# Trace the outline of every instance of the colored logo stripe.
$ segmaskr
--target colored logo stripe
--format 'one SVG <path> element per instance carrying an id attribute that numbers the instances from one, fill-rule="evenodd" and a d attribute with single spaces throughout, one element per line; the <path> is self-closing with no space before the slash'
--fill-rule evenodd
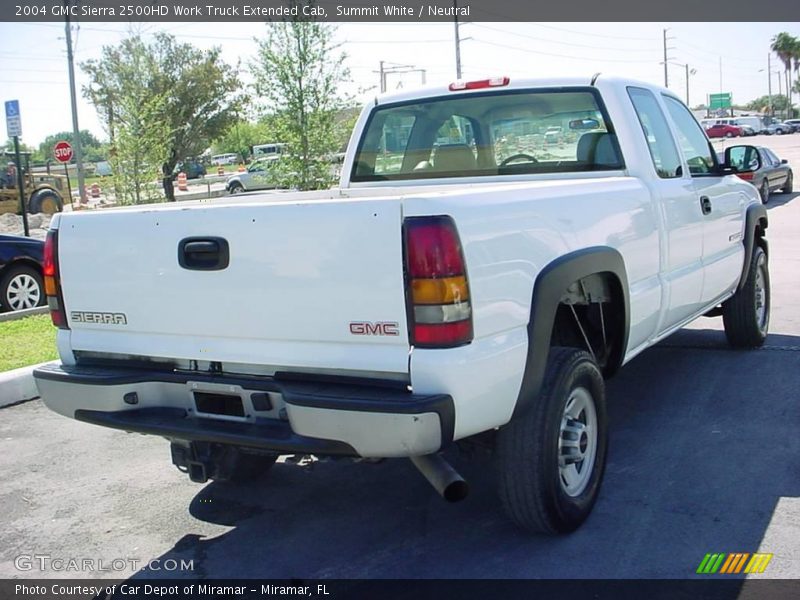
<path id="1" fill-rule="evenodd" d="M 753 556 L 745 569 L 745 573 L 763 573 L 774 555 L 772 553 L 766 554 L 758 554 L 753 554 Z"/>
<path id="2" fill-rule="evenodd" d="M 770 553 L 756 553 L 752 554 L 746 553 L 708 553 L 704 557 L 697 569 L 696 573 L 701 574 L 736 574 L 741 573 L 744 567 L 744 573 L 763 573 L 774 555 Z"/>
<path id="3" fill-rule="evenodd" d="M 712 574 L 717 572 L 725 556 L 724 552 L 719 554 L 706 554 L 696 572 L 699 574 Z"/>

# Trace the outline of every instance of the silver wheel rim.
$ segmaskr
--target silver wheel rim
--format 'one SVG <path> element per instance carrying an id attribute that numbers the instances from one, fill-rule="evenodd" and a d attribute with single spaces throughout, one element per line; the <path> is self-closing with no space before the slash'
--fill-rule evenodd
<path id="1" fill-rule="evenodd" d="M 585 388 L 579 387 L 571 391 L 562 416 L 558 446 L 559 480 L 562 490 L 571 497 L 576 497 L 584 491 L 592 475 L 597 447 L 597 418 L 592 394 Z"/>
<path id="2" fill-rule="evenodd" d="M 10 280 L 6 294 L 8 304 L 12 310 L 18 310 L 36 307 L 41 299 L 41 291 L 39 285 L 33 277 L 27 274 L 23 273 L 14 277 Z"/>
<path id="3" fill-rule="evenodd" d="M 236 186 L 231 189 L 231 194 L 236 195 L 234 194 L 238 194 L 242 192 L 242 188 L 238 186 Z"/>
<path id="4" fill-rule="evenodd" d="M 755 284 L 755 308 L 757 323 L 760 331 L 763 332 L 767 329 L 768 315 L 768 293 L 766 287 L 766 263 L 762 254 L 757 265 Z"/>
<path id="5" fill-rule="evenodd" d="M 769 189 L 768 185 L 766 181 L 762 184 L 762 190 L 761 195 L 763 200 L 767 199 L 769 195 Z"/>

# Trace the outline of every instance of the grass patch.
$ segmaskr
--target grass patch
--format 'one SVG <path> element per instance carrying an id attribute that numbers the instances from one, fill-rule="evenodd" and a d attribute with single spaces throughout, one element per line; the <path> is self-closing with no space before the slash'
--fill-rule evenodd
<path id="1" fill-rule="evenodd" d="M 55 343 L 57 329 L 53 326 L 49 314 L 27 317 L 23 319 L 0 323 L 0 372 L 57 359 L 56 341 Z"/>

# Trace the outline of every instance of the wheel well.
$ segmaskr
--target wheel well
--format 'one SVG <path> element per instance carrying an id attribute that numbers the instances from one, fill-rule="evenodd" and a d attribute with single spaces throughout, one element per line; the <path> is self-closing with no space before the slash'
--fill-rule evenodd
<path id="1" fill-rule="evenodd" d="M 615 274 L 608 272 L 592 274 L 574 281 L 563 292 L 557 308 L 551 338 L 551 346 L 563 346 L 578 347 L 589 351 L 595 358 L 607 377 L 613 374 L 619 366 L 625 350 L 622 346 L 625 342 L 625 302 L 620 281 Z"/>
<path id="2" fill-rule="evenodd" d="M 39 276 L 43 276 L 42 268 L 40 264 L 33 260 L 26 258 L 20 258 L 5 265 L 0 271 L 0 278 L 4 277 L 10 270 L 16 267 L 23 266 L 31 268 L 37 272 Z"/>

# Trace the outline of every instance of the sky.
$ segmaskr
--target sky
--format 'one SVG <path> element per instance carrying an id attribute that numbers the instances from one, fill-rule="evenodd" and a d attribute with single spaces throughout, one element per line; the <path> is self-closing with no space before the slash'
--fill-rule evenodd
<path id="1" fill-rule="evenodd" d="M 685 63 L 696 72 L 690 76 L 690 105 L 704 103 L 708 93 L 732 92 L 735 104 L 747 102 L 768 92 L 767 64 L 771 37 L 784 30 L 800 38 L 800 23 L 465 23 L 460 24 L 462 70 L 465 79 L 494 75 L 517 77 L 590 76 L 598 71 L 663 84 L 663 30 L 667 28 L 669 88 L 685 97 Z M 49 134 L 72 129 L 64 25 L 56 23 L 0 23 L 0 100 L 19 99 L 24 142 L 35 147 Z M 456 79 L 453 23 L 344 23 L 335 25 L 335 39 L 341 43 L 353 81 L 342 88 L 362 102 L 377 92 L 379 61 L 388 66 L 404 65 L 410 73 L 387 75 L 388 91 L 420 85 L 423 69 L 428 84 L 448 83 Z M 256 52 L 255 38 L 263 36 L 268 25 L 259 23 L 73 23 L 73 43 L 75 52 L 79 126 L 106 140 L 106 135 L 92 105 L 82 97 L 80 88 L 88 82 L 78 63 L 99 56 L 104 45 L 114 45 L 133 31 L 148 36 L 162 30 L 201 48 L 221 46 L 223 59 L 234 68 L 239 63 L 244 83 L 252 82 L 246 67 Z M 780 64 L 772 55 L 772 92 L 777 94 Z"/>

